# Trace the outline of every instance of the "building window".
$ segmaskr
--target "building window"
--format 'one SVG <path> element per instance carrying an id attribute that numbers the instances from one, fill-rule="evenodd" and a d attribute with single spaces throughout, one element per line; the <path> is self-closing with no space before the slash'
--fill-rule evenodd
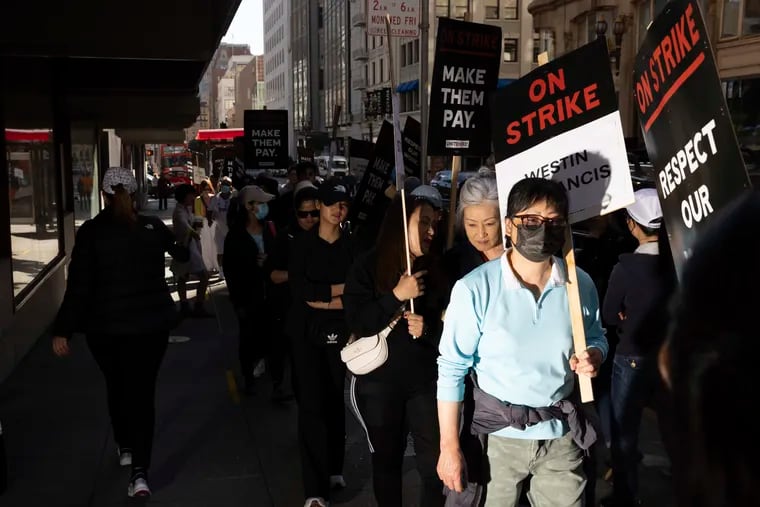
<path id="1" fill-rule="evenodd" d="M 59 188 L 52 131 L 48 129 L 30 130 L 9 129 L 5 130 L 6 140 L 6 159 L 8 165 L 13 292 L 16 297 L 45 271 L 47 267 L 61 252 L 59 224 L 59 213 L 62 209 L 62 202 L 58 195 Z M 80 187 L 82 193 L 97 194 L 97 188 L 91 176 L 84 175 L 85 180 Z"/>
<path id="2" fill-rule="evenodd" d="M 518 4 L 519 0 L 503 0 L 504 8 L 504 19 L 511 20 L 515 20 L 519 19 Z"/>
<path id="3" fill-rule="evenodd" d="M 484 4 L 485 10 L 485 19 L 499 19 L 499 0 L 485 0 Z"/>
<path id="4" fill-rule="evenodd" d="M 724 0 L 722 10 L 721 33 L 721 37 L 726 38 L 740 36 L 748 36 L 760 34 L 760 0 Z"/>
<path id="5" fill-rule="evenodd" d="M 439 17 L 449 17 L 449 0 L 436 0 L 435 5 L 435 15 Z"/>
<path id="6" fill-rule="evenodd" d="M 420 50 L 419 39 L 415 39 L 412 43 L 412 47 L 413 49 L 412 53 L 413 61 L 412 63 L 418 63 L 420 60 Z"/>
<path id="7" fill-rule="evenodd" d="M 385 79 L 384 74 L 384 61 L 382 58 L 379 63 L 379 74 L 380 80 L 382 83 Z"/>
<path id="8" fill-rule="evenodd" d="M 464 19 L 466 14 L 468 10 L 468 0 L 453 0 L 453 8 L 451 13 L 451 17 L 458 19 Z"/>
<path id="9" fill-rule="evenodd" d="M 533 39 L 533 62 L 538 63 L 538 55 L 544 52 L 548 52 L 548 59 L 550 60 L 554 59 L 555 43 L 554 31 L 551 29 L 540 29 L 539 32 L 534 32 Z"/>
<path id="10" fill-rule="evenodd" d="M 503 55 L 503 62 L 518 62 L 518 39 L 514 38 L 504 38 Z"/>

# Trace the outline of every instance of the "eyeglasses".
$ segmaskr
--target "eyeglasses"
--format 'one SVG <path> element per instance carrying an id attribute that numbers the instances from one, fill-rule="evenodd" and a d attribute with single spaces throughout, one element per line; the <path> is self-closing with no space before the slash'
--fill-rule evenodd
<path id="1" fill-rule="evenodd" d="M 523 227 L 528 230 L 536 230 L 545 224 L 547 227 L 562 228 L 567 225 L 567 220 L 561 217 L 549 218 L 534 214 L 525 214 L 523 215 L 515 215 L 512 219 L 519 219 Z"/>
<path id="2" fill-rule="evenodd" d="M 310 216 L 313 218 L 319 218 L 320 214 L 320 211 L 318 210 L 304 211 L 298 210 L 297 209 L 296 214 L 298 218 L 304 219 Z"/>

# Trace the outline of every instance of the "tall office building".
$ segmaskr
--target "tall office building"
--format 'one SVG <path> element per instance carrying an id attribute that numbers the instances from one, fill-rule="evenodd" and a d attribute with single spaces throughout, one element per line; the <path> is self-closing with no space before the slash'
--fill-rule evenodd
<path id="1" fill-rule="evenodd" d="M 358 137 L 362 134 L 359 129 L 354 130 L 351 123 L 355 111 L 361 112 L 361 108 L 355 110 L 351 98 L 351 49 L 350 44 L 351 38 L 349 0 L 324 0 L 324 114 L 327 131 L 331 133 L 334 129 L 339 140 L 339 149 L 343 149 L 343 138 L 354 136 Z M 337 125 L 333 121 L 338 107 L 340 112 L 337 118 Z"/>
<path id="2" fill-rule="evenodd" d="M 295 158 L 295 141 L 293 115 L 293 81 L 291 43 L 291 2 L 279 0 L 264 0 L 263 6 L 264 18 L 264 69 L 265 105 L 267 109 L 283 109 L 288 111 L 289 137 L 290 141 L 289 154 Z"/>
<path id="3" fill-rule="evenodd" d="M 323 22 L 323 0 L 291 0 L 291 34 L 293 89 L 293 119 L 297 142 L 303 146 L 312 132 L 325 130 L 324 109 L 323 102 L 324 76 L 322 40 L 320 36 Z"/>

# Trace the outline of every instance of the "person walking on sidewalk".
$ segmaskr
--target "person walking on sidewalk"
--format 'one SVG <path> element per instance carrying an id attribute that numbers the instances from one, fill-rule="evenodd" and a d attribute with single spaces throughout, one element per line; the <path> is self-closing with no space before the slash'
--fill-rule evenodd
<path id="1" fill-rule="evenodd" d="M 254 394 L 254 368 L 266 355 L 268 348 L 267 343 L 271 338 L 271 319 L 266 310 L 267 284 L 264 264 L 269 254 L 274 251 L 275 234 L 273 224 L 264 220 L 268 214 L 268 204 L 274 197 L 257 186 L 250 185 L 242 188 L 238 194 L 240 216 L 234 221 L 225 239 L 224 272 L 229 294 L 238 319 L 239 329 L 239 360 L 245 393 L 249 395 Z"/>
<path id="2" fill-rule="evenodd" d="M 640 243 L 634 252 L 621 255 L 609 278 L 608 287 L 602 308 L 604 320 L 618 329 L 619 343 L 614 354 L 611 381 L 611 450 L 613 479 L 613 495 L 602 500 L 604 507 L 634 507 L 638 505 L 639 480 L 639 434 L 644 409 L 650 401 L 654 401 L 663 440 L 667 448 L 672 439 L 667 427 L 669 403 L 665 402 L 665 387 L 658 378 L 656 354 L 665 339 L 669 322 L 668 302 L 676 286 L 676 275 L 662 222 L 662 211 L 656 189 L 648 188 L 635 191 L 635 202 L 626 208 L 628 231 Z"/>
<path id="3" fill-rule="evenodd" d="M 190 258 L 185 262 L 180 262 L 178 258 L 172 260 L 171 269 L 177 279 L 177 290 L 180 301 L 180 305 L 183 316 L 192 317 L 209 317 L 213 316 L 205 310 L 204 303 L 209 281 L 209 274 L 204 265 L 201 248 L 199 231 L 203 221 L 194 219 L 192 209 L 196 195 L 194 187 L 188 184 L 177 186 L 175 192 L 176 206 L 172 216 L 173 230 L 178 243 L 187 246 L 190 252 Z M 195 276 L 199 281 L 196 291 L 194 307 L 191 309 L 187 294 L 187 284 L 191 276 Z"/>
<path id="4" fill-rule="evenodd" d="M 291 211 L 290 224 L 278 233 L 274 255 L 268 256 L 265 268 L 272 284 L 268 299 L 269 305 L 268 312 L 274 322 L 272 337 L 272 345 L 267 361 L 267 365 L 273 384 L 272 401 L 279 401 L 289 400 L 293 396 L 285 390 L 285 365 L 287 358 L 291 357 L 289 339 L 286 333 L 288 316 L 292 301 L 288 273 L 289 256 L 294 244 L 300 235 L 313 229 L 319 222 L 318 191 L 309 181 L 297 183 L 294 190 L 291 203 L 294 207 Z"/>
<path id="5" fill-rule="evenodd" d="M 569 209 L 567 193 L 559 183 L 541 178 L 525 178 L 512 187 L 508 197 L 504 229 L 513 246 L 498 259 L 482 264 L 456 283 L 452 292 L 439 348 L 438 369 L 438 413 L 441 437 L 438 473 L 452 496 L 468 492 L 469 485 L 462 482 L 466 474 L 460 439 L 460 408 L 465 392 L 464 376 L 474 372 L 474 410 L 471 427 L 488 436 L 486 446 L 491 478 L 486 487 L 485 506 L 496 507 L 517 505 L 525 479 L 531 475 L 528 497 L 532 505 L 561 505 L 565 507 L 582 507 L 586 480 L 582 465 L 584 452 L 593 444 L 596 435 L 580 413 L 579 403 L 574 400 L 575 374 L 594 377 L 608 350 L 600 320 L 598 297 L 590 277 L 581 270 L 577 270 L 584 325 L 588 346 L 586 350 L 574 350 L 568 305 L 566 264 L 552 255 L 560 250 L 564 241 Z"/>
<path id="6" fill-rule="evenodd" d="M 74 332 L 85 332 L 88 346 L 105 378 L 109 413 L 121 465 L 133 467 L 128 487 L 128 496 L 149 496 L 148 473 L 151 459 L 155 414 L 155 390 L 158 371 L 166 350 L 170 331 L 178 322 L 178 315 L 165 280 L 165 251 L 180 262 L 189 259 L 189 249 L 174 242 L 175 237 L 159 218 L 136 214 L 133 205 L 137 184 L 131 169 L 109 168 L 103 178 L 104 208 L 96 217 L 85 222 L 78 230 L 69 268 L 66 292 L 53 327 L 53 351 L 58 357 L 70 354 L 70 341 Z"/>
<path id="7" fill-rule="evenodd" d="M 398 195 L 391 204 L 382 224 L 375 247 L 358 257 L 349 273 L 343 298 L 350 330 L 357 336 L 373 336 L 391 324 L 393 328 L 387 338 L 388 357 L 385 363 L 367 374 L 351 378 L 351 397 L 354 409 L 366 430 L 372 456 L 373 488 L 378 507 L 394 507 L 402 505 L 403 462 L 408 433 L 412 435 L 418 472 L 422 480 L 419 505 L 426 507 L 443 506 L 443 485 L 435 472 L 439 451 L 439 437 L 435 393 L 437 348 L 442 325 L 441 316 L 448 293 L 448 285 L 441 275 L 440 257 L 432 251 L 438 219 L 438 214 L 432 203 L 423 198 L 411 198 L 404 217 L 401 200 Z M 406 274 L 406 251 L 403 224 L 404 219 L 408 222 L 409 244 L 413 275 Z M 415 313 L 405 311 L 406 303 L 414 299 Z"/>
<path id="8" fill-rule="evenodd" d="M 325 507 L 329 501 L 332 487 L 344 487 L 343 470 L 345 439 L 345 407 L 344 403 L 345 367 L 340 357 L 340 351 L 348 339 L 342 300 L 346 275 L 353 259 L 353 255 L 349 238 L 340 227 L 346 218 L 350 199 L 344 186 L 325 182 L 319 190 L 319 226 L 302 234 L 294 243 L 290 256 L 288 273 L 292 296 L 292 304 L 288 332 L 292 340 L 293 362 L 296 383 L 294 387 L 299 410 L 298 423 L 304 491 L 306 496 L 305 507 Z"/>

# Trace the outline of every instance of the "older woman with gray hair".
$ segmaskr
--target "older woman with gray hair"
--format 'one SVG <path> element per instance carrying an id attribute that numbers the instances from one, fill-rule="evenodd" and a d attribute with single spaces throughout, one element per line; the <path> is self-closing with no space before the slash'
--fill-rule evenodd
<path id="1" fill-rule="evenodd" d="M 466 180 L 460 191 L 460 198 L 457 209 L 456 216 L 457 227 L 459 231 L 464 233 L 464 237 L 460 236 L 460 240 L 446 255 L 446 262 L 447 270 L 453 281 L 456 281 L 483 263 L 500 257 L 504 251 L 496 178 L 495 173 L 482 171 L 477 175 Z"/>

